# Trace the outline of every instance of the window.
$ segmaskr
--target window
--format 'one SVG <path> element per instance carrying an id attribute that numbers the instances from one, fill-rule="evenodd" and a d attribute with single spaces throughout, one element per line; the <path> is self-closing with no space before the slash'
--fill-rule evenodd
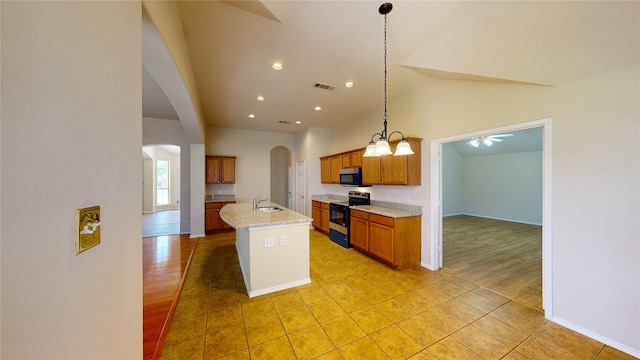
<path id="1" fill-rule="evenodd" d="M 169 205 L 170 201 L 169 196 L 169 161 L 159 160 L 157 162 L 156 174 L 157 176 L 156 201 L 156 205 Z"/>

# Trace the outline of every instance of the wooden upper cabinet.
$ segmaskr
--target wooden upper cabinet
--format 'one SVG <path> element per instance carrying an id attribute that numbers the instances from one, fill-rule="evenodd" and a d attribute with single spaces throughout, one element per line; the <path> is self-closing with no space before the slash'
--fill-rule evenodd
<path id="1" fill-rule="evenodd" d="M 352 167 L 351 161 L 351 157 L 350 153 L 348 154 L 342 154 L 342 168 L 348 168 Z"/>
<path id="2" fill-rule="evenodd" d="M 333 155 L 330 159 L 331 163 L 330 174 L 331 179 L 331 183 L 339 184 L 340 182 L 340 178 L 339 173 L 342 168 L 342 156 L 338 155 L 334 156 Z"/>
<path id="3" fill-rule="evenodd" d="M 362 180 L 363 184 L 370 185 L 377 185 L 381 183 L 380 170 L 380 157 L 362 157 Z"/>
<path id="4" fill-rule="evenodd" d="M 330 157 L 324 157 L 326 158 L 321 158 L 321 183 L 331 183 L 331 161 Z"/>
<path id="5" fill-rule="evenodd" d="M 418 138 L 406 138 L 415 154 L 404 156 L 395 156 L 391 155 L 379 157 L 363 157 L 364 149 L 360 149 L 333 155 L 327 156 L 321 158 L 321 183 L 339 183 L 339 172 L 341 168 L 356 167 L 362 167 L 362 181 L 364 185 L 403 185 L 414 186 L 421 185 L 421 145 L 422 139 Z M 394 151 L 400 140 L 390 142 L 391 150 Z"/>
<path id="6" fill-rule="evenodd" d="M 406 138 L 410 144 L 414 154 L 405 156 L 394 156 L 392 155 L 380 157 L 380 184 L 385 185 L 421 185 L 421 143 L 422 139 L 410 138 Z M 394 151 L 399 141 L 395 141 L 391 143 L 391 150 Z"/>
<path id="7" fill-rule="evenodd" d="M 235 157 L 223 156 L 206 156 L 206 183 L 211 184 L 219 184 L 223 183 L 230 184 L 235 183 Z"/>
<path id="8" fill-rule="evenodd" d="M 361 150 L 355 150 L 357 151 L 353 151 L 350 153 L 350 157 L 351 167 L 362 167 L 362 157 L 363 151 Z"/>
<path id="9" fill-rule="evenodd" d="M 235 183 L 235 157 L 221 157 L 221 183 Z"/>

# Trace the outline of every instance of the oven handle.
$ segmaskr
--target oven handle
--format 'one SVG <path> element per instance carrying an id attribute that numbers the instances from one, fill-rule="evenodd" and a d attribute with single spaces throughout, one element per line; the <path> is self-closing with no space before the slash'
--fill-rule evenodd
<path id="1" fill-rule="evenodd" d="M 348 231 L 347 227 L 331 222 L 330 221 L 329 228 L 339 232 L 345 235 L 348 235 Z"/>

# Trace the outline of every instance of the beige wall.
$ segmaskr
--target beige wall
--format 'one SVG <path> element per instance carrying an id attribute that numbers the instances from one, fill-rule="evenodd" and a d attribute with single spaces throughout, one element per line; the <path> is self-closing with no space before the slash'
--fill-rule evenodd
<path id="1" fill-rule="evenodd" d="M 389 99 L 389 130 L 402 130 L 405 135 L 423 137 L 422 187 L 371 187 L 372 198 L 402 201 L 415 199 L 423 208 L 423 263 L 431 258 L 430 190 L 430 141 L 468 133 L 552 117 L 552 217 L 553 319 L 631 352 L 640 353 L 640 270 L 639 194 L 640 157 L 639 140 L 640 96 L 639 65 L 634 65 L 557 88 L 536 86 L 446 81 L 435 82 L 403 96 Z M 380 108 L 331 130 L 331 151 L 336 152 L 366 145 L 371 133 L 381 130 Z M 329 190 L 341 191 L 337 186 Z"/>
<path id="2" fill-rule="evenodd" d="M 40 2 L 2 1 L 2 65 L 2 159 L 1 240 L 2 358 L 46 358 L 67 359 L 74 358 L 133 359 L 142 357 L 142 312 L 141 181 L 141 4 L 135 1 L 117 2 Z M 75 251 L 75 209 L 101 205 L 101 243 L 76 257 Z"/>

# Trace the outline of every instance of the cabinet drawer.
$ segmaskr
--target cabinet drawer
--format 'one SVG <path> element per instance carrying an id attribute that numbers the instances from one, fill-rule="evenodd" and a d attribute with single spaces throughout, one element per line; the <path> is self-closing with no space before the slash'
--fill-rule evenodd
<path id="1" fill-rule="evenodd" d="M 350 210 L 350 215 L 354 217 L 366 220 L 369 220 L 369 213 L 367 212 L 362 211 L 353 209 Z"/>
<path id="2" fill-rule="evenodd" d="M 391 227 L 394 227 L 394 219 L 392 218 L 376 214 L 370 214 L 369 220 L 372 222 L 380 224 Z"/>

